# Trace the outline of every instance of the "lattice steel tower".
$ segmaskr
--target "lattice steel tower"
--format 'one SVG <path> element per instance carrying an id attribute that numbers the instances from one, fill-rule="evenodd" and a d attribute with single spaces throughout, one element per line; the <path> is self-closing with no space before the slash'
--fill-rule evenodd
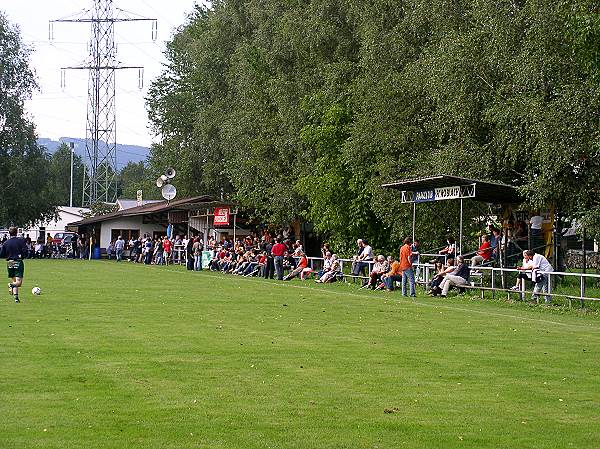
<path id="1" fill-rule="evenodd" d="M 62 88 L 65 84 L 64 70 L 69 69 L 89 70 L 88 89 L 88 101 L 86 127 L 86 171 L 84 175 L 83 198 L 83 206 L 89 206 L 99 202 L 114 203 L 117 198 L 117 152 L 116 145 L 115 70 L 124 69 L 138 69 L 140 73 L 138 79 L 140 90 L 143 86 L 143 68 L 138 66 L 124 66 L 118 61 L 114 35 L 114 22 L 135 21 L 152 21 L 152 39 L 156 41 L 157 31 L 157 20 L 138 16 L 118 8 L 114 8 L 112 0 L 93 0 L 93 8 L 62 19 L 50 21 L 49 37 L 53 40 L 53 22 L 91 22 L 91 35 L 88 60 L 82 66 L 64 67 L 61 79 Z M 119 14 L 115 16 L 115 9 Z"/>

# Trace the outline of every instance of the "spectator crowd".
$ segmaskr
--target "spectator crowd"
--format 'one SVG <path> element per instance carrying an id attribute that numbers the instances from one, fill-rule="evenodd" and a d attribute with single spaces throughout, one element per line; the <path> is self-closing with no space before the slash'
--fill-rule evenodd
<path id="1" fill-rule="evenodd" d="M 472 285 L 471 276 L 481 276 L 478 267 L 492 263 L 498 256 L 499 245 L 505 244 L 501 231 L 496 226 L 490 226 L 489 233 L 483 233 L 480 237 L 478 250 L 469 255 L 458 255 L 455 239 L 449 235 L 446 245 L 433 254 L 421 255 L 419 241 L 406 238 L 397 255 L 375 255 L 372 247 L 366 239 L 357 239 L 355 253 L 347 259 L 342 259 L 332 251 L 326 242 L 321 246 L 321 258 L 308 258 L 301 242 L 291 235 L 279 234 L 273 235 L 266 231 L 259 235 L 239 237 L 233 241 L 226 237 L 219 241 L 212 237 L 206 241 L 199 235 L 188 237 L 180 234 L 170 239 L 167 235 L 134 237 L 126 241 L 121 235 L 111 241 L 106 250 L 107 259 L 152 265 L 185 264 L 189 271 L 211 270 L 238 276 L 255 276 L 283 281 L 312 279 L 317 283 L 332 283 L 346 277 L 359 282 L 363 289 L 392 291 L 400 286 L 403 296 L 416 297 L 416 283 L 426 281 L 421 275 L 421 257 L 429 257 L 424 262 L 434 264 L 434 272 L 427 286 L 430 295 L 445 297 L 452 288 L 461 292 Z M 33 241 L 28 235 L 24 236 L 28 251 L 27 258 L 74 258 L 87 259 L 90 255 L 90 239 L 85 234 L 63 233 L 59 239 L 48 235 L 45 240 Z M 548 292 L 548 276 L 543 273 L 554 270 L 546 258 L 532 250 L 525 250 L 523 254 L 521 272 L 513 289 L 524 292 L 526 279 L 534 282 L 534 295 Z M 515 239 L 524 238 L 522 226 L 517 228 Z M 344 270 L 343 262 L 350 264 L 350 270 Z"/>

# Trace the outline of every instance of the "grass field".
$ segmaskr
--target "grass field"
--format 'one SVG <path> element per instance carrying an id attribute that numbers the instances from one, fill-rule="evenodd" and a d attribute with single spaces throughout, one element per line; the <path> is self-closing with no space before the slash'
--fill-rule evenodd
<path id="1" fill-rule="evenodd" d="M 239 448 L 600 448 L 600 317 L 573 312 L 465 298 L 436 299 L 420 296 L 414 302 L 397 293 L 365 292 L 352 285 L 325 285 L 296 281 L 288 283 L 184 271 L 181 267 L 153 267 L 102 261 L 28 261 L 22 303 L 15 305 L 5 288 L 0 303 L 0 449 L 46 448 Z M 29 291 L 37 283 L 43 289 L 42 297 L 33 297 Z"/>

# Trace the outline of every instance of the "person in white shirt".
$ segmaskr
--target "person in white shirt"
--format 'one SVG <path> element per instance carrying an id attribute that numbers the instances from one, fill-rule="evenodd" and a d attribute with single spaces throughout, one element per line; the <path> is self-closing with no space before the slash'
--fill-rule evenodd
<path id="1" fill-rule="evenodd" d="M 549 275 L 548 273 L 553 271 L 553 267 L 543 255 L 535 253 L 533 250 L 528 250 L 523 252 L 524 261 L 523 266 L 516 268 L 519 270 L 532 270 L 532 281 L 535 283 L 532 298 L 537 299 L 540 292 L 546 293 L 545 298 L 545 304 L 551 304 L 551 297 L 547 294 L 549 290 Z"/>
<path id="2" fill-rule="evenodd" d="M 121 261 L 125 245 L 125 241 L 123 240 L 122 236 L 119 235 L 115 243 L 115 247 L 116 257 L 117 262 Z"/>
<path id="3" fill-rule="evenodd" d="M 352 274 L 356 276 L 362 274 L 364 277 L 368 271 L 369 265 L 368 261 L 372 261 L 374 256 L 372 248 L 367 241 L 363 239 L 364 240 L 360 240 L 360 245 L 362 246 L 362 250 L 360 254 L 356 258 L 356 263 L 353 263 L 353 269 Z"/>

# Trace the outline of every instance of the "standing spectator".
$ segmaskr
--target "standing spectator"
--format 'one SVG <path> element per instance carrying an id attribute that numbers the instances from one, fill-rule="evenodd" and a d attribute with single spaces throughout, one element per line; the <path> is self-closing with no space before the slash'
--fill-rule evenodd
<path id="1" fill-rule="evenodd" d="M 121 261 L 122 259 L 123 254 L 125 245 L 125 241 L 123 240 L 122 236 L 119 235 L 114 245 L 115 247 L 116 258 L 117 262 Z"/>
<path id="2" fill-rule="evenodd" d="M 194 239 L 190 238 L 186 241 L 185 251 L 186 269 L 191 271 L 194 270 L 194 264 L 195 262 L 193 245 L 194 243 Z"/>
<path id="3" fill-rule="evenodd" d="M 410 288 L 410 297 L 416 297 L 415 288 L 415 279 L 413 267 L 411 259 L 412 259 L 411 244 L 412 246 L 412 238 L 408 237 L 404 239 L 404 244 L 401 248 L 399 258 L 400 268 L 402 271 L 402 295 L 406 296 L 407 293 L 406 284 L 408 281 Z"/>
<path id="4" fill-rule="evenodd" d="M 85 259 L 85 234 L 80 234 L 82 235 L 78 236 L 77 243 L 77 247 L 79 256 L 81 260 Z M 50 244 L 53 245 L 53 242 Z M 52 247 L 51 245 L 50 248 Z"/>
<path id="5" fill-rule="evenodd" d="M 331 255 L 330 247 L 329 243 L 325 242 L 324 242 L 321 247 L 321 253 L 324 260 L 325 258 L 327 253 L 330 253 L 330 257 Z"/>
<path id="6" fill-rule="evenodd" d="M 415 279 L 418 280 L 420 275 L 420 253 L 419 251 L 420 243 L 418 239 L 415 239 L 412 245 L 411 246 L 411 262 L 413 266 L 414 268 L 415 266 Z"/>
<path id="7" fill-rule="evenodd" d="M 47 258 L 50 258 L 51 256 L 53 244 L 53 240 L 52 236 L 48 233 L 46 240 L 46 244 L 44 249 Z M 76 244 L 78 246 L 80 241 L 80 237 L 78 236 Z M 79 254 L 79 250 L 78 248 L 77 254 Z"/>
<path id="8" fill-rule="evenodd" d="M 352 257 L 351 274 L 353 275 L 357 275 L 354 273 L 357 273 L 359 264 L 360 264 L 361 256 L 364 248 L 363 241 L 362 239 L 357 239 L 356 243 L 357 245 L 357 249 L 356 254 Z"/>
<path id="9" fill-rule="evenodd" d="M 543 218 L 538 211 L 534 211 L 532 217 L 530 218 L 531 238 L 531 242 L 532 246 L 531 250 L 543 252 L 543 248 L 544 244 L 542 236 Z"/>
<path id="10" fill-rule="evenodd" d="M 194 271 L 201 271 L 202 269 L 202 257 L 203 245 L 201 241 L 197 236 L 194 240 L 192 248 L 193 252 L 194 262 Z"/>
<path id="11" fill-rule="evenodd" d="M 168 265 L 170 257 L 171 257 L 172 243 L 169 237 L 165 236 L 163 240 L 163 255 L 165 264 Z"/>
<path id="12" fill-rule="evenodd" d="M 498 256 L 498 249 L 501 244 L 502 237 L 500 229 L 494 226 L 490 226 L 491 234 L 489 239 L 490 247 L 492 248 L 491 257 L 492 258 L 497 260 Z"/>
<path id="13" fill-rule="evenodd" d="M 273 245 L 271 242 L 270 234 L 269 237 L 265 237 L 265 240 L 263 246 L 263 251 L 265 252 L 266 260 L 265 258 L 264 269 L 263 274 L 265 279 L 269 278 L 272 279 L 274 278 L 275 267 L 274 266 L 274 258 L 272 252 Z"/>
<path id="14" fill-rule="evenodd" d="M 283 280 L 283 262 L 284 256 L 286 252 L 286 246 L 281 242 L 281 238 L 278 237 L 276 240 L 276 244 L 273 247 L 271 251 L 274 259 L 274 266 L 276 275 L 278 280 Z"/>
<path id="15" fill-rule="evenodd" d="M 43 256 L 44 249 L 43 240 L 42 241 L 38 241 L 35 246 L 35 258 L 37 258 L 41 259 Z"/>
<path id="16" fill-rule="evenodd" d="M 111 240 L 107 248 L 107 256 L 108 260 L 110 260 L 114 251 L 115 240 Z"/>
<path id="17" fill-rule="evenodd" d="M 163 257 L 163 253 L 164 249 L 163 248 L 162 238 L 159 236 L 156 240 L 154 250 L 155 264 L 158 265 L 163 265 L 164 262 Z"/>
<path id="18" fill-rule="evenodd" d="M 553 267 L 543 255 L 539 254 L 532 250 L 523 251 L 524 262 L 523 266 L 516 269 L 519 270 L 532 270 L 532 275 L 531 280 L 535 283 L 532 298 L 536 300 L 538 299 L 540 291 L 546 293 L 545 298 L 545 304 L 551 304 L 551 298 L 548 294 L 547 296 L 549 284 L 549 277 L 548 273 L 553 271 Z"/>

